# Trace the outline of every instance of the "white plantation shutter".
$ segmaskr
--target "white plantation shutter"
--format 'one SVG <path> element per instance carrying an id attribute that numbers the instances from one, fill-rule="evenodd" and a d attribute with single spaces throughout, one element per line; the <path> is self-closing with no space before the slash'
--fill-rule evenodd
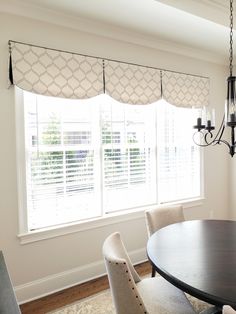
<path id="1" fill-rule="evenodd" d="M 103 190 L 104 210 L 107 212 L 148 205 L 156 203 L 156 168 L 155 157 L 156 140 L 155 117 L 155 106 L 147 106 L 146 108 L 138 106 L 131 106 L 117 104 L 104 107 L 102 118 L 102 130 L 103 174 Z"/>
<path id="2" fill-rule="evenodd" d="M 192 125 L 192 119 L 191 117 L 193 113 L 191 109 L 178 108 L 163 101 L 159 103 L 157 111 L 157 132 L 158 136 L 157 140 L 158 146 L 158 198 L 160 203 L 170 202 L 192 198 L 196 198 L 200 196 L 200 156 L 199 147 L 193 144 L 192 136 L 193 132 Z"/>
<path id="3" fill-rule="evenodd" d="M 118 103 L 108 96 L 104 95 L 88 100 L 67 100 L 60 98 L 47 97 L 24 92 L 25 123 L 26 183 L 28 219 L 29 231 L 91 218 L 100 217 L 113 212 L 159 204 L 163 203 L 195 198 L 200 196 L 200 157 L 199 148 L 194 146 L 191 136 L 192 125 L 191 120 L 192 110 L 184 108 L 177 108 L 163 101 L 147 106 L 137 106 Z"/>
<path id="4" fill-rule="evenodd" d="M 95 174 L 97 152 L 94 138 L 96 126 L 92 128 L 94 120 L 88 105 L 85 110 L 77 103 L 40 96 L 36 98 L 33 94 L 25 93 L 25 103 L 27 110 L 27 116 L 26 117 L 28 125 L 27 136 L 27 154 L 28 158 L 27 169 L 27 190 L 29 214 L 29 224 L 31 230 L 59 224 L 66 223 L 91 217 L 95 217 L 101 215 L 100 208 L 92 205 L 99 200 L 98 189 L 98 184 Z"/>

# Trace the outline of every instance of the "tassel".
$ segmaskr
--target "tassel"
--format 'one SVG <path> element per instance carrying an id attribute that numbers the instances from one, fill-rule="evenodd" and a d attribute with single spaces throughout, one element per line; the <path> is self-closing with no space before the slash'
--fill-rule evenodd
<path id="1" fill-rule="evenodd" d="M 161 99 L 163 99 L 163 87 L 162 80 L 163 74 L 161 70 L 160 72 L 160 79 L 161 83 L 160 81 L 161 84 L 160 88 L 161 86 Z"/>
<path id="2" fill-rule="evenodd" d="M 103 68 L 103 92 L 105 95 L 106 91 L 106 87 L 105 72 L 105 61 L 103 58 L 102 62 Z"/>
<path id="3" fill-rule="evenodd" d="M 13 76 L 12 61 L 11 49 L 11 45 L 10 41 L 8 42 L 9 48 L 9 55 L 10 53 L 9 60 L 9 80 L 12 86 L 14 84 L 13 81 L 14 83 Z"/>

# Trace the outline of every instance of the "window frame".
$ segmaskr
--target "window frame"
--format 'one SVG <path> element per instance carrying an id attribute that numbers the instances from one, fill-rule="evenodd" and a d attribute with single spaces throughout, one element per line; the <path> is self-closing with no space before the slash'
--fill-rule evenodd
<path id="1" fill-rule="evenodd" d="M 25 151 L 25 130 L 24 126 L 25 116 L 23 100 L 23 92 L 20 88 L 14 87 L 15 105 L 16 147 L 17 186 L 18 193 L 18 210 L 19 232 L 17 236 L 19 239 L 21 244 L 25 244 L 74 233 L 106 226 L 136 219 L 144 219 L 144 210 L 155 208 L 158 204 L 151 205 L 142 207 L 138 207 L 107 213 L 102 212 L 102 216 L 60 225 L 52 226 L 32 231 L 28 229 L 27 204 L 26 174 Z M 204 174 L 203 170 L 204 158 L 203 151 L 200 149 L 200 196 L 197 198 L 181 200 L 182 201 L 163 203 L 164 204 L 181 204 L 185 210 L 186 209 L 202 205 L 204 198 Z M 157 174 L 157 181 L 158 179 L 158 172 Z"/>

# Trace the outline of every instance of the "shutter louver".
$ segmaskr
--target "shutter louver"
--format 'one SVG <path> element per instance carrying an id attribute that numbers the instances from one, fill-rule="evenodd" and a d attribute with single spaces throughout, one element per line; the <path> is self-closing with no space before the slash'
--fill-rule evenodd
<path id="1" fill-rule="evenodd" d="M 159 201 L 162 203 L 171 202 L 191 198 L 196 198 L 200 196 L 200 159 L 199 148 L 192 142 L 192 133 L 193 131 L 191 121 L 192 110 L 188 109 L 175 107 L 167 103 L 163 103 L 158 106 L 157 118 L 158 132 L 158 189 Z"/>
<path id="2" fill-rule="evenodd" d="M 193 144 L 191 134 L 192 128 L 191 124 L 192 110 L 173 106 L 163 101 L 147 106 L 141 106 L 120 104 L 105 95 L 89 100 L 67 100 L 60 98 L 46 97 L 24 92 L 25 120 L 26 166 L 27 202 L 29 230 L 35 230 L 101 216 L 119 211 L 171 202 L 200 197 L 200 159 L 199 148 Z"/>
<path id="3" fill-rule="evenodd" d="M 104 171 L 103 176 L 103 192 L 104 208 L 106 212 L 111 212 L 124 209 L 148 205 L 155 203 L 157 197 L 156 193 L 155 150 L 156 145 L 155 136 L 155 106 L 146 107 L 118 105 L 114 105 L 103 107 L 102 126 L 102 135 L 103 167 Z"/>
<path id="4" fill-rule="evenodd" d="M 37 96 L 38 104 L 35 103 L 35 98 L 25 93 L 26 101 L 29 96 L 27 118 L 29 127 L 27 134 L 28 168 L 27 187 L 28 195 L 29 219 L 30 229 L 32 230 L 49 226 L 95 217 L 100 215 L 100 209 L 94 206 L 94 202 L 98 199 L 97 188 L 97 181 L 95 177 L 95 148 L 93 143 L 92 124 L 93 121 L 90 114 L 89 105 L 85 109 L 77 104 L 58 99 L 55 106 L 53 99 L 42 96 Z"/>

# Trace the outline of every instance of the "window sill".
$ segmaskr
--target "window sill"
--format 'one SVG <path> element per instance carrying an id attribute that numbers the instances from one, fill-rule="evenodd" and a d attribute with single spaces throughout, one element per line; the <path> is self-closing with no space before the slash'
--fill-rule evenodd
<path id="1" fill-rule="evenodd" d="M 43 229 L 19 234 L 18 237 L 21 244 L 27 244 L 48 239 L 57 237 L 62 236 L 73 233 L 82 232 L 90 229 L 94 229 L 113 224 L 119 223 L 136 219 L 140 219 L 144 218 L 144 211 L 148 209 L 154 208 L 158 205 L 150 206 L 144 208 L 134 209 L 127 211 L 128 210 L 122 212 L 110 214 L 105 217 L 101 217 L 90 220 L 75 223 L 71 224 L 62 225 L 51 228 Z M 180 202 L 183 206 L 184 209 L 195 207 L 202 205 L 203 199 L 199 198 L 197 199 Z M 169 206 L 170 204 L 164 204 Z M 176 204 L 175 202 L 171 204 Z"/>

